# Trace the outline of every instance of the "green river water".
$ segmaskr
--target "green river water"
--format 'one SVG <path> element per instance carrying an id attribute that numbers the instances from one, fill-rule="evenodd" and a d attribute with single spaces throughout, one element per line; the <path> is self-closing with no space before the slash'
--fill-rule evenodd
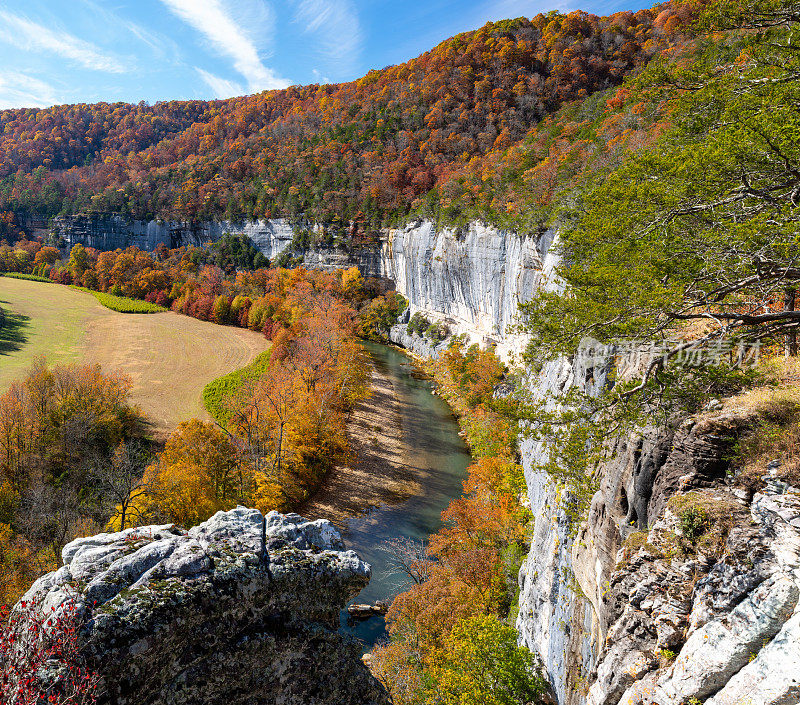
<path id="1" fill-rule="evenodd" d="M 387 567 L 387 555 L 378 549 L 384 541 L 396 537 L 425 539 L 441 527 L 441 513 L 453 499 L 461 495 L 467 468 L 471 461 L 469 451 L 458 433 L 458 424 L 448 405 L 434 394 L 431 382 L 416 375 L 409 359 L 396 349 L 381 345 L 366 343 L 367 348 L 376 367 L 391 378 L 401 406 L 402 437 L 407 450 L 405 461 L 414 474 L 418 489 L 410 496 L 395 504 L 386 504 L 371 508 L 362 515 L 348 518 L 339 526 L 348 549 L 353 549 L 372 566 L 372 581 L 353 602 L 374 603 L 380 600 L 389 600 L 409 585 L 402 577 L 391 574 Z M 362 641 L 366 650 L 386 634 L 384 617 L 375 616 L 363 622 L 348 622 L 347 612 L 342 611 L 340 631 L 348 633 Z"/>

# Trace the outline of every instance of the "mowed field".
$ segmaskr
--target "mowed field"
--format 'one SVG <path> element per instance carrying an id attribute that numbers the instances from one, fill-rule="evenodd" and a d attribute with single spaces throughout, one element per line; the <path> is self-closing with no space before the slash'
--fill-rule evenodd
<path id="1" fill-rule="evenodd" d="M 43 354 L 50 364 L 74 362 L 98 363 L 107 371 L 116 370 L 129 375 L 132 381 L 132 398 L 154 425 L 154 433 L 163 437 L 182 421 L 192 418 L 211 419 L 203 407 L 202 390 L 206 384 L 216 378 L 245 366 L 268 347 L 269 343 L 261 334 L 238 328 L 217 325 L 170 312 L 142 315 L 116 313 L 100 305 L 92 295 L 62 286 L 0 277 L 0 305 L 9 317 L 9 325 L 0 332 L 0 392 L 4 392 L 13 381 L 23 376 L 35 357 Z"/>

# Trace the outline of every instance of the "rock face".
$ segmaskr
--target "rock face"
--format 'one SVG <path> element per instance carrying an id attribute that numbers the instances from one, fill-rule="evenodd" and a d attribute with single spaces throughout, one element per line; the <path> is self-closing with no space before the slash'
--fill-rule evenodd
<path id="1" fill-rule="evenodd" d="M 334 269 L 358 266 L 364 276 L 381 277 L 394 281 L 397 291 L 409 300 L 412 314 L 419 311 L 435 321 L 446 321 L 453 332 L 466 335 L 473 342 L 498 344 L 500 353 L 504 356 L 521 349 L 524 340 L 508 329 L 515 323 L 519 304 L 527 300 L 548 277 L 554 263 L 550 250 L 556 233 L 550 231 L 535 235 L 510 232 L 474 222 L 462 229 L 438 228 L 432 221 L 418 221 L 399 229 L 386 230 L 380 233 L 381 244 L 350 248 L 320 248 L 294 253 L 303 258 L 304 266 L 317 269 Z M 291 246 L 295 230 L 289 221 L 282 219 L 236 222 L 130 221 L 119 215 L 63 216 L 55 220 L 54 229 L 69 246 L 77 243 L 103 250 L 112 250 L 133 245 L 145 250 L 152 250 L 162 243 L 169 247 L 200 245 L 218 239 L 225 233 L 246 235 L 265 256 L 272 260 Z"/>
<path id="2" fill-rule="evenodd" d="M 144 250 L 155 250 L 161 243 L 170 248 L 192 245 L 198 246 L 220 239 L 224 233 L 246 235 L 267 258 L 273 259 L 289 246 L 294 236 L 294 231 L 288 221 L 281 219 L 239 222 L 133 221 L 118 215 L 98 215 L 58 217 L 54 220 L 53 230 L 64 239 L 68 248 L 77 243 L 103 250 L 112 250 L 134 246 Z"/>
<path id="3" fill-rule="evenodd" d="M 746 412 L 734 411 L 706 412 L 669 430 L 648 429 L 616 440 L 598 473 L 599 489 L 592 499 L 587 520 L 573 537 L 561 506 L 568 499 L 536 467 L 545 454 L 539 443 L 523 442 L 522 450 L 531 507 L 535 517 L 531 551 L 520 572 L 520 609 L 517 626 L 524 644 L 541 655 L 557 701 L 566 705 L 669 705 L 699 701 L 714 704 L 800 703 L 800 491 L 767 476 L 764 489 L 751 498 L 734 489 L 728 476 L 729 460 L 737 435 L 754 421 Z M 609 363 L 579 356 L 575 360 L 551 363 L 530 383 L 535 394 L 561 394 L 574 385 L 591 394 L 605 383 Z M 715 543 L 693 545 L 686 541 L 671 499 L 691 498 L 719 508 L 724 526 Z"/>
<path id="4" fill-rule="evenodd" d="M 518 234 L 475 223 L 461 230 L 439 229 L 430 221 L 422 221 L 387 233 L 384 238 L 382 270 L 383 276 L 394 281 L 397 291 L 409 300 L 412 314 L 419 311 L 433 320 L 445 320 L 454 333 L 467 335 L 473 342 L 498 342 L 502 354 L 519 348 L 521 340 L 508 329 L 516 320 L 519 302 L 527 301 L 538 287 L 542 286 L 552 265 L 548 253 L 554 237 L 552 230 L 538 236 Z"/>
<path id="5" fill-rule="evenodd" d="M 100 705 L 256 704 L 388 704 L 387 695 L 361 662 L 359 646 L 337 633 L 340 608 L 369 581 L 370 569 L 353 551 L 345 551 L 339 534 L 327 520 L 309 522 L 297 515 L 267 514 L 265 540 L 262 545 L 262 514 L 241 507 L 219 514 L 187 532 L 170 526 L 149 526 L 74 541 L 63 550 L 64 567 L 39 579 L 22 599 L 59 611 L 73 599 L 81 616 L 80 646 L 87 665 L 102 676 Z"/>
<path id="6" fill-rule="evenodd" d="M 576 674 L 592 672 L 596 661 L 596 644 L 599 640 L 598 623 L 589 603 L 579 598 L 572 566 L 572 551 L 574 542 L 567 517 L 562 510 L 562 503 L 569 500 L 568 492 L 553 485 L 546 473 L 537 470 L 537 465 L 546 460 L 546 452 L 541 443 L 525 439 L 520 445 L 531 511 L 534 517 L 530 551 L 521 568 L 519 578 L 520 593 L 517 626 L 521 642 L 540 656 L 557 702 L 569 703 Z M 577 357 L 573 362 L 555 361 L 546 364 L 539 375 L 527 380 L 534 397 L 555 400 L 576 384 L 588 391 L 602 387 L 609 371 L 606 358 Z"/>

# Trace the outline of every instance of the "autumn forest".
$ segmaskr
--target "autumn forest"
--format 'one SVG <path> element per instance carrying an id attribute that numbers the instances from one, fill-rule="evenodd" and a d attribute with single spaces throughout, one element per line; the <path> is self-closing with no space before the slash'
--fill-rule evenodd
<path id="1" fill-rule="evenodd" d="M 82 362 L 58 364 L 39 356 L 0 396 L 0 618 L 36 578 L 59 567 L 62 548 L 75 538 L 151 524 L 193 527 L 240 504 L 262 511 L 301 512 L 338 467 L 354 462 L 353 433 L 367 434 L 375 446 L 393 440 L 382 425 L 359 430 L 354 420 L 375 389 L 378 368 L 363 342 L 419 344 L 426 354 L 405 358 L 405 373 L 441 399 L 463 457 L 463 493 L 449 493 L 424 541 L 398 537 L 380 548 L 404 581 L 381 609 L 380 632 L 367 659 L 371 673 L 396 705 L 517 705 L 548 702 L 552 679 L 531 651 L 518 645 L 519 578 L 536 523 L 524 474 L 542 470 L 562 503 L 551 519 L 573 537 L 601 486 L 595 474 L 601 454 L 626 424 L 680 417 L 754 385 L 760 372 L 714 367 L 671 372 L 667 362 L 602 408 L 589 393 L 569 408 L 525 396 L 530 381 L 549 361 L 572 359 L 587 336 L 610 345 L 630 337 L 659 344 L 678 330 L 679 348 L 702 327 L 703 344 L 743 341 L 796 357 L 796 232 L 797 170 L 786 155 L 796 148 L 773 104 L 793 111 L 797 67 L 780 70 L 770 32 L 800 18 L 752 26 L 734 2 L 674 1 L 603 17 L 580 11 L 504 20 L 455 36 L 407 63 L 371 71 L 355 82 L 291 87 L 223 100 L 62 105 L 0 112 L 0 276 L 83 296 L 131 319 L 156 315 L 251 337 L 256 348 L 248 365 L 202 384 L 206 417 L 187 419 L 160 438 L 132 399 L 133 379 L 117 370 Z M 355 265 L 358 247 L 387 241 L 386 229 L 426 218 L 459 241 L 467 224 L 491 225 L 503 248 L 530 247 L 517 272 L 506 260 L 488 273 L 473 301 L 465 303 L 457 263 L 435 270 L 442 296 L 459 299 L 451 308 L 415 302 L 409 285 L 368 276 Z M 57 216 L 113 215 L 126 220 L 234 223 L 284 217 L 296 237 L 272 262 L 247 236 L 228 233 L 203 245 L 105 251 L 62 239 Z M 493 291 L 531 275 L 530 290 L 510 293 L 516 323 L 499 331 Z M 335 241 L 347 251 L 348 263 L 316 270 L 303 251 Z M 546 230 L 557 235 L 555 272 L 569 287 L 548 286 Z M 511 354 L 496 343 L 510 332 L 528 336 Z M 22 317 L 0 308 L 0 330 L 23 326 Z M 520 448 L 540 429 L 541 458 Z M 475 321 L 448 315 L 464 302 Z M 486 315 L 496 328 L 474 334 Z M 562 586 L 579 595 L 572 572 Z M 415 468 L 399 451 L 396 463 Z"/>
<path id="2" fill-rule="evenodd" d="M 297 87 L 215 102 L 71 105 L 42 109 L 0 111 L 0 209 L 49 217 L 60 213 L 115 212 L 141 219 L 228 219 L 285 217 L 369 230 L 414 213 L 428 213 L 454 221 L 475 213 L 493 220 L 519 215 L 531 189 L 541 188 L 541 167 L 558 143 L 540 129 L 540 121 L 567 105 L 614 86 L 658 52 L 682 42 L 682 33 L 693 16 L 691 4 L 668 4 L 635 12 L 622 12 L 603 18 L 583 12 L 556 13 L 500 22 L 454 37 L 406 64 L 375 70 L 353 83 Z M 597 147 L 588 139 L 579 158 L 585 160 Z M 574 118 L 563 118 L 566 129 Z"/>

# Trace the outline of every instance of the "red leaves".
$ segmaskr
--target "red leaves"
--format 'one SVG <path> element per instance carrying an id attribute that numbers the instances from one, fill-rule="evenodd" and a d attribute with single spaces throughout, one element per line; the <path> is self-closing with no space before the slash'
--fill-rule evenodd
<path id="1" fill-rule="evenodd" d="M 81 619 L 74 600 L 69 600 L 57 613 L 53 606 L 49 611 L 42 611 L 37 603 L 22 601 L 11 614 L 6 605 L 0 609 L 0 701 L 9 705 L 41 705 L 46 702 L 61 705 L 91 705 L 96 702 L 99 676 L 83 665 L 78 640 Z"/>

